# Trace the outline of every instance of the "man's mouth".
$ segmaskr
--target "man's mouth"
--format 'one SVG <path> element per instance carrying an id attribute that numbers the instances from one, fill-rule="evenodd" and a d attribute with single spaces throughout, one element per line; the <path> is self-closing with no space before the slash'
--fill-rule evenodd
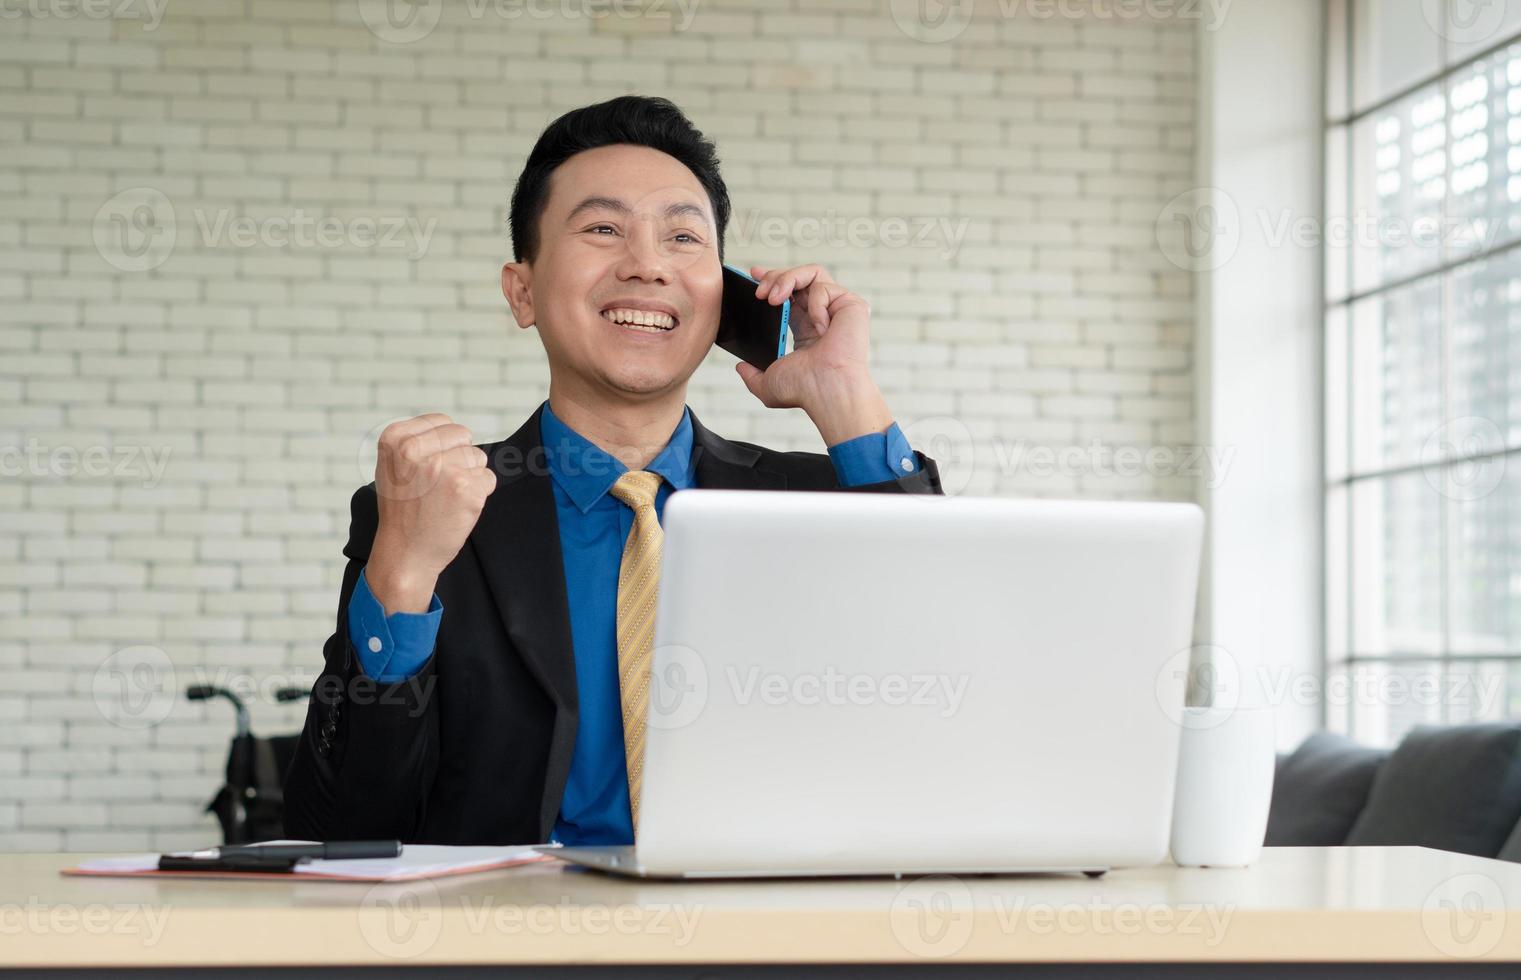
<path id="1" fill-rule="evenodd" d="M 679 319 L 669 311 L 619 306 L 612 306 L 601 311 L 600 315 L 611 322 L 638 331 L 657 334 L 670 331 L 678 325 Z"/>

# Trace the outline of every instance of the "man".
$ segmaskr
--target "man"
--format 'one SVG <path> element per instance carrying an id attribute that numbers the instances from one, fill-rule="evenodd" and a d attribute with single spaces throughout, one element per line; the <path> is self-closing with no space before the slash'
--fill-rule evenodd
<path id="1" fill-rule="evenodd" d="M 502 290 L 520 327 L 537 329 L 551 365 L 548 400 L 506 441 L 477 447 L 466 428 L 437 413 L 390 425 L 381 436 L 375 482 L 355 492 L 337 622 L 285 787 L 286 833 L 308 839 L 394 838 L 424 843 L 630 843 L 636 830 L 663 505 L 671 492 L 689 487 L 939 493 L 937 466 L 910 448 L 867 370 L 869 306 L 814 265 L 772 270 L 755 267 L 757 298 L 793 300 L 794 351 L 764 370 L 738 363 L 742 383 L 768 408 L 802 408 L 819 430 L 829 454 L 779 452 L 721 438 L 701 425 L 684 403 L 688 381 L 715 341 L 722 293 L 722 240 L 731 209 L 714 150 L 673 103 L 630 95 L 565 114 L 540 135 L 514 191 L 510 217 L 515 259 L 502 269 Z"/>

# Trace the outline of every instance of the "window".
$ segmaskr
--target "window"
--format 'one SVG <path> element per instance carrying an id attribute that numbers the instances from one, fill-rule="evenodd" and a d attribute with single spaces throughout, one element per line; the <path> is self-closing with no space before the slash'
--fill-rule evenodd
<path id="1" fill-rule="evenodd" d="M 1521 246 L 1521 4 L 1482 5 L 1463 0 L 1330 0 L 1327 31 L 1325 344 L 1326 720 L 1328 727 L 1374 744 L 1391 744 L 1417 723 L 1466 723 L 1521 715 Z"/>

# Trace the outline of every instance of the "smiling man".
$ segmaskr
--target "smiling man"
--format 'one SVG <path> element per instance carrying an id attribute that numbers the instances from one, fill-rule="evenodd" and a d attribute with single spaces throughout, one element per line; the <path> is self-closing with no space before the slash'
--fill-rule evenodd
<path id="1" fill-rule="evenodd" d="M 936 464 L 910 448 L 868 371 L 869 305 L 815 265 L 771 270 L 755 267 L 757 301 L 793 301 L 794 350 L 763 371 L 741 361 L 739 378 L 766 408 L 801 408 L 817 427 L 828 453 L 779 452 L 722 438 L 705 428 L 685 404 L 687 383 L 714 343 L 721 310 L 723 237 L 731 208 L 713 147 L 667 99 L 627 96 L 566 113 L 541 134 L 516 185 L 510 213 L 515 260 L 502 268 L 502 290 L 521 329 L 537 329 L 551 368 L 548 398 L 507 441 L 477 447 L 469 430 L 440 413 L 391 424 L 381 436 L 375 482 L 355 492 L 338 616 L 285 787 L 286 832 L 304 839 L 398 838 L 408 842 L 627 844 L 636 832 L 663 510 L 670 493 L 689 488 L 940 493 Z"/>

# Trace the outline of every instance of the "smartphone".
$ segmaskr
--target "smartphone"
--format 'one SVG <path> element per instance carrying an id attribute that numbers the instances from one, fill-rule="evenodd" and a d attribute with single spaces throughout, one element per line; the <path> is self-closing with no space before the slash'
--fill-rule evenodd
<path id="1" fill-rule="evenodd" d="M 790 314 L 790 299 L 774 307 L 765 298 L 756 299 L 755 292 L 758 281 L 739 269 L 725 264 L 721 316 L 715 344 L 724 350 L 762 370 L 785 354 Z"/>

